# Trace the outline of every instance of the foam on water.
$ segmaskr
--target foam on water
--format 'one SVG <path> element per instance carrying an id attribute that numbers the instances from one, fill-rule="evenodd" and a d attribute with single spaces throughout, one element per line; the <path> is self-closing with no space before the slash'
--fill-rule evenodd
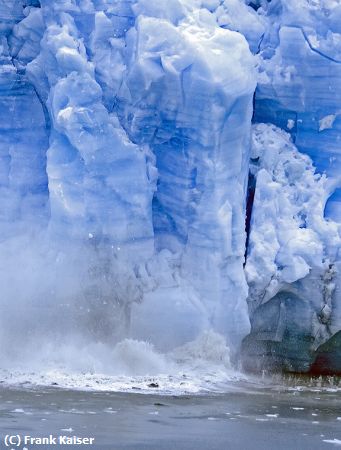
<path id="1" fill-rule="evenodd" d="M 224 337 L 208 329 L 192 341 L 167 352 L 162 352 L 149 342 L 126 338 L 114 345 L 81 341 L 55 346 L 48 344 L 40 346 L 39 351 L 31 352 L 29 366 L 24 358 L 21 362 L 3 359 L 0 371 L 0 383 L 3 387 L 38 388 L 46 387 L 87 391 L 124 392 L 164 395 L 188 395 L 222 393 L 240 390 L 254 392 L 287 392 L 293 394 L 308 392 L 312 394 L 341 392 L 341 387 L 338 379 L 332 378 L 285 377 L 278 375 L 257 377 L 240 372 L 231 364 L 229 348 Z M 305 408 L 292 407 L 298 411 Z"/>
<path id="2" fill-rule="evenodd" d="M 32 364 L 33 369 L 29 372 L 19 365 L 15 370 L 4 369 L 0 370 L 0 378 L 5 386 L 50 386 L 86 390 L 111 391 L 127 391 L 145 393 L 153 393 L 180 395 L 185 393 L 192 394 L 208 392 L 223 392 L 227 390 L 228 384 L 234 381 L 246 381 L 247 377 L 232 368 L 230 361 L 228 348 L 223 337 L 211 331 L 206 331 L 195 340 L 168 353 L 163 354 L 156 351 L 152 344 L 131 339 L 125 339 L 117 344 L 112 348 L 102 344 L 92 344 L 76 350 L 73 345 L 58 348 L 44 347 L 41 352 L 42 357 L 34 354 Z"/>

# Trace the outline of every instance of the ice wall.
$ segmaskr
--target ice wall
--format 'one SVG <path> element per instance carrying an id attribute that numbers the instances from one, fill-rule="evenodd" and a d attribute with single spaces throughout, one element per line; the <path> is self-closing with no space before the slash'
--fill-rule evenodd
<path id="1" fill-rule="evenodd" d="M 179 253 L 182 276 L 197 289 L 215 328 L 229 337 L 229 341 L 236 345 L 241 336 L 247 333 L 249 327 L 245 301 L 247 289 L 242 268 L 243 264 L 245 244 L 244 220 L 245 214 L 245 194 L 248 170 L 250 123 L 252 114 L 252 97 L 255 85 L 254 80 L 253 61 L 243 37 L 230 31 L 217 28 L 213 17 L 206 11 L 193 11 L 189 19 L 183 20 L 179 26 L 153 18 L 140 17 L 130 35 L 131 63 L 118 95 L 119 114 L 126 130 L 135 142 L 148 144 L 155 155 L 158 172 L 157 191 L 153 201 L 154 226 L 157 249 L 166 249 Z"/>
<path id="2" fill-rule="evenodd" d="M 77 20 L 95 20 L 95 11 L 88 6 L 71 8 L 59 2 L 42 3 L 41 13 L 45 28 L 40 45 L 39 53 L 27 66 L 26 72 L 46 102 L 51 120 L 50 145 L 47 153 L 47 171 L 49 179 L 49 194 L 51 213 L 50 227 L 57 233 L 66 233 L 75 238 L 83 239 L 108 240 L 128 248 L 132 241 L 136 249 L 141 244 L 144 257 L 151 256 L 153 249 L 153 236 L 151 202 L 155 187 L 155 178 L 152 167 L 149 172 L 149 156 L 147 150 L 130 142 L 115 116 L 102 104 L 103 92 L 101 86 L 96 80 L 96 67 L 86 53 L 91 51 L 86 45 L 86 38 L 90 31 L 87 26 L 85 34 L 77 24 Z M 14 37 L 20 38 L 23 31 L 19 30 Z M 25 44 L 20 53 L 25 53 Z M 32 12 L 26 22 L 31 19 Z"/>
<path id="3" fill-rule="evenodd" d="M 7 325 L 15 320 L 32 330 L 32 342 L 40 336 L 82 343 L 84 339 L 110 343 L 126 336 L 153 342 L 158 349 L 167 350 L 197 338 L 207 328 L 221 333 L 234 351 L 242 342 L 248 368 L 276 366 L 288 370 L 309 370 L 317 354 L 320 359 L 339 343 L 341 315 L 339 280 L 340 260 L 340 77 L 340 6 L 337 1 L 148 0 L 0 0 L 1 67 L 0 72 L 0 283 L 4 287 L 1 349 L 24 346 L 24 334 L 13 337 Z M 37 320 L 30 324 L 33 309 Z M 250 142 L 252 117 L 255 124 Z"/>
<path id="4" fill-rule="evenodd" d="M 250 168 L 260 165 L 262 170 L 253 175 L 255 182 L 255 200 L 252 212 L 250 241 L 246 269 L 249 286 L 249 302 L 252 333 L 244 342 L 246 365 L 251 369 L 273 367 L 290 371 L 308 371 L 321 346 L 337 359 L 338 333 L 341 325 L 338 287 L 340 283 L 340 129 L 339 110 L 341 86 L 340 79 L 340 6 L 337 2 L 315 1 L 261 1 L 256 13 L 268 23 L 259 48 L 260 74 L 256 93 L 254 121 L 275 124 L 289 133 L 300 154 L 281 131 L 261 125 L 255 128 L 254 147 L 265 149 L 255 154 Z M 324 359 L 331 361 L 333 356 L 319 356 L 320 369 L 326 373 L 326 366 L 322 369 Z M 265 162 L 263 158 L 270 154 L 272 159 Z M 318 372 L 318 364 L 313 368 Z"/>
<path id="5" fill-rule="evenodd" d="M 271 122 L 290 132 L 299 150 L 311 156 L 317 168 L 321 173 L 325 172 L 330 178 L 330 200 L 326 206 L 326 216 L 341 221 L 341 207 L 340 172 L 341 168 L 340 145 L 341 116 L 340 112 L 341 90 L 341 12 L 339 3 L 326 1 L 312 2 L 302 0 L 300 1 L 273 1 L 265 7 L 264 13 L 269 21 L 268 30 L 265 34 L 261 46 L 262 61 L 261 66 L 262 75 L 257 89 L 255 115 L 256 122 Z"/>
<path id="6" fill-rule="evenodd" d="M 0 114 L 0 215 L 1 241 L 12 237 L 36 223 L 38 217 L 40 224 L 46 225 L 49 214 L 47 187 L 46 162 L 46 150 L 48 146 L 48 124 L 46 120 L 44 106 L 37 95 L 35 87 L 24 73 L 16 70 L 11 53 L 10 38 L 13 26 L 24 18 L 22 5 L 18 2 L 2 2 L 0 6 L 1 25 L 0 30 L 0 99 L 1 103 Z"/>
<path id="7" fill-rule="evenodd" d="M 338 296 L 336 289 L 338 282 L 337 262 L 335 258 L 341 242 L 337 223 L 325 219 L 324 214 L 325 204 L 328 198 L 328 178 L 324 175 L 318 174 L 309 156 L 300 153 L 291 141 L 289 134 L 271 124 L 259 124 L 254 126 L 251 159 L 251 173 L 257 179 L 252 214 L 251 229 L 245 270 L 249 287 L 249 296 L 248 300 L 252 327 L 250 335 L 244 340 L 243 347 L 245 365 L 249 370 L 272 369 L 302 372 L 309 370 L 316 356 L 316 350 L 338 332 L 340 328 Z"/>
<path id="8" fill-rule="evenodd" d="M 21 293 L 16 305 L 33 304 L 37 309 L 45 296 L 51 316 L 59 317 L 67 304 L 69 318 L 76 317 L 77 333 L 84 327 L 96 339 L 110 338 L 110 326 L 138 338 L 152 341 L 160 348 L 169 348 L 196 338 L 204 329 L 212 328 L 222 334 L 235 349 L 250 329 L 246 302 L 247 288 L 243 267 L 245 248 L 244 224 L 253 96 L 256 84 L 255 61 L 241 33 L 218 26 L 216 14 L 197 1 L 170 1 L 161 8 L 159 2 L 133 1 L 45 1 L 37 2 L 1 2 L 9 17 L 6 27 L 6 60 L 11 67 L 12 76 L 24 79 L 29 87 L 27 97 L 16 98 L 17 115 L 13 116 L 13 125 L 6 138 L 19 160 L 25 155 L 25 165 L 17 164 L 25 174 L 13 172 L 11 179 L 23 184 L 26 178 L 35 183 L 36 205 L 24 207 L 32 217 L 33 225 L 23 215 L 21 235 L 15 229 L 20 219 L 9 213 L 14 204 L 14 186 L 6 187 L 3 211 L 15 242 L 27 245 L 36 226 L 39 232 L 30 246 L 33 251 L 24 251 L 5 240 L 4 249 L 12 264 L 4 264 L 4 285 L 11 278 L 24 283 L 30 280 L 30 290 Z M 23 267 L 31 261 L 35 271 L 14 272 L 17 258 Z M 19 145 L 17 127 L 27 127 L 24 148 Z M 26 181 L 17 196 L 21 205 L 29 189 Z M 57 321 L 67 336 L 73 321 L 67 320 L 67 329 Z M 7 289 L 5 302 L 10 302 L 12 289 Z M 40 283 L 39 294 L 31 288 Z M 6 82 L 12 96 L 15 90 Z M 6 114 L 5 102 L 0 112 Z M 257 40 L 258 31 L 250 37 Z M 9 120 L 1 121 L 8 127 Z"/>

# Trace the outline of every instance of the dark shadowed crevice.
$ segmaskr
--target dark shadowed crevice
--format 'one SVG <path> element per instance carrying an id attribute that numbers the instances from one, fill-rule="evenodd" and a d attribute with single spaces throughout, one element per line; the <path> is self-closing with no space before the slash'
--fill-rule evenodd
<path id="1" fill-rule="evenodd" d="M 23 2 L 23 7 L 32 6 L 40 8 L 41 6 L 41 4 L 39 0 L 27 0 Z"/>
<path id="2" fill-rule="evenodd" d="M 248 2 L 250 3 L 248 5 L 256 11 L 259 9 L 261 5 L 260 4 L 260 3 L 255 0 L 255 1 Z"/>
<path id="3" fill-rule="evenodd" d="M 29 84 L 31 85 L 37 97 L 37 98 L 41 105 L 45 120 L 47 134 L 50 136 L 51 130 L 51 120 L 50 115 L 48 109 L 46 105 L 34 84 L 30 82 Z"/>
<path id="4" fill-rule="evenodd" d="M 246 263 L 248 252 L 251 228 L 252 213 L 254 201 L 256 185 L 256 178 L 250 171 L 249 173 L 248 181 L 247 196 L 246 209 L 245 226 L 246 236 L 245 255 L 244 268 Z"/>

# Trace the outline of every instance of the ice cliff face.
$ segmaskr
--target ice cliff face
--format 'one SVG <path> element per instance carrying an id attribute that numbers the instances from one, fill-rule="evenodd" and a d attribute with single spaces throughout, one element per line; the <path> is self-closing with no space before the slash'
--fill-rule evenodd
<path id="1" fill-rule="evenodd" d="M 21 320 L 16 310 L 32 305 L 55 332 L 62 327 L 62 335 L 87 334 L 89 339 L 118 339 L 124 335 L 153 342 L 162 351 L 195 339 L 202 331 L 210 328 L 222 334 L 236 352 L 243 341 L 244 363 L 251 368 L 272 366 L 273 362 L 288 370 L 309 370 L 322 346 L 340 331 L 341 303 L 338 294 L 339 228 L 340 111 L 339 26 L 340 7 L 337 3 L 315 4 L 302 0 L 299 15 L 292 2 L 245 2 L 241 0 L 179 0 L 165 1 L 63 0 L 47 1 L 1 0 L 0 5 L 1 29 L 0 109 L 1 279 L 10 315 Z M 64 316 L 67 305 L 69 319 L 55 324 L 56 318 Z M 269 122 L 274 125 L 257 124 L 251 129 L 252 116 L 255 122 Z M 3 338 L 6 342 L 6 316 L 3 320 Z M 42 302 L 51 311 L 44 317 Z M 26 289 L 12 288 L 26 283 Z"/>
<path id="2" fill-rule="evenodd" d="M 246 270 L 249 286 L 249 303 L 251 312 L 252 332 L 245 342 L 246 359 L 251 355 L 248 366 L 259 367 L 276 364 L 290 371 L 305 371 L 309 369 L 319 346 L 330 340 L 327 353 L 323 350 L 312 370 L 327 372 L 330 361 L 334 359 L 333 371 L 337 365 L 340 372 L 340 310 L 339 281 L 340 262 L 340 125 L 339 110 L 341 87 L 340 77 L 341 7 L 339 2 L 313 1 L 265 1 L 257 12 L 268 24 L 259 46 L 260 62 L 260 74 L 256 93 L 254 121 L 274 124 L 291 134 L 291 138 L 299 151 L 311 158 L 315 168 L 309 167 L 311 162 L 302 158 L 279 130 L 258 125 L 255 129 L 251 170 L 256 189 Z"/>
<path id="3" fill-rule="evenodd" d="M 306 371 L 310 368 L 316 349 L 339 330 L 339 309 L 336 295 L 337 269 L 335 262 L 335 254 L 341 244 L 337 224 L 324 219 L 324 210 L 328 195 L 328 180 L 326 176 L 317 173 L 309 157 L 299 152 L 292 143 L 288 134 L 272 125 L 259 124 L 254 127 L 251 160 L 251 175 L 257 181 L 252 212 L 251 229 L 245 271 L 249 287 L 249 304 L 252 327 L 251 333 L 244 341 L 244 350 L 246 355 L 246 366 L 250 368 L 284 367 L 287 371 Z"/>
<path id="4" fill-rule="evenodd" d="M 164 9 L 156 2 L 67 2 L 57 1 L 25 6 L 17 1 L 18 19 L 3 35 L 11 72 L 23 79 L 32 92 L 30 102 L 37 104 L 37 111 L 22 107 L 10 84 L 6 85 L 16 109 L 28 120 L 39 116 L 45 138 L 41 145 L 34 145 L 25 128 L 25 141 L 39 162 L 38 167 L 32 163 L 33 158 L 14 144 L 16 132 L 9 135 L 14 147 L 29 168 L 31 183 L 41 178 L 46 181 L 39 192 L 45 200 L 46 208 L 30 209 L 35 221 L 29 228 L 29 233 L 37 233 L 41 253 L 51 252 L 47 271 L 55 270 L 53 259 L 63 274 L 63 262 L 72 266 L 66 272 L 76 273 L 81 288 L 70 287 L 71 308 L 89 310 L 89 322 L 94 316 L 98 333 L 110 316 L 124 316 L 133 337 L 153 340 L 161 350 L 193 339 L 202 331 L 211 327 L 225 335 L 231 344 L 237 345 L 250 329 L 246 302 L 247 288 L 243 268 L 245 245 L 244 225 L 253 95 L 256 84 L 255 61 L 242 34 L 218 27 L 214 15 L 194 3 L 168 2 Z M 24 208 L 20 202 L 16 219 L 5 215 L 4 220 L 12 237 L 16 236 L 12 223 L 19 223 L 27 231 L 27 220 L 21 212 Z M 53 294 L 58 305 L 66 295 L 54 287 Z M 5 200 L 12 206 L 15 193 L 9 188 Z M 3 146 L 4 159 L 10 161 L 9 148 Z M 8 179 L 19 178 L 8 172 Z M 22 194 L 18 201 L 25 202 Z"/>

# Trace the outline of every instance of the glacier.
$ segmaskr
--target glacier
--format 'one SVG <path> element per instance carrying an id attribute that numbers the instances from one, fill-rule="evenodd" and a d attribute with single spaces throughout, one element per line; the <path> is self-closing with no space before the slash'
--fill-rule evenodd
<path id="1" fill-rule="evenodd" d="M 177 355 L 192 351 L 191 342 L 206 342 L 206 335 L 221 345 L 220 335 L 232 360 L 250 371 L 271 370 L 294 372 L 341 373 L 340 223 L 341 215 L 340 137 L 341 133 L 341 6 L 337 0 L 274 0 L 270 1 L 218 0 L 0 0 L 0 191 L 0 260 L 1 310 L 0 352 L 4 365 L 29 364 L 37 344 L 43 349 L 45 363 L 64 349 L 64 361 L 78 348 L 90 348 L 100 358 L 105 358 L 102 345 L 117 349 L 110 353 L 123 368 L 123 355 L 132 342 L 139 341 L 135 356 L 141 351 L 154 364 L 147 342 L 158 352 Z M 163 360 L 155 366 L 164 370 Z"/>
<path id="2" fill-rule="evenodd" d="M 250 235 L 249 258 L 246 265 L 246 273 L 249 280 L 252 330 L 245 343 L 247 366 L 267 366 L 269 362 L 288 371 L 306 372 L 310 370 L 324 373 L 340 371 L 340 297 L 339 282 L 340 262 L 340 133 L 339 108 L 341 88 L 340 75 L 340 4 L 336 1 L 289 1 L 263 2 L 257 10 L 268 25 L 259 45 L 259 76 L 255 99 L 254 123 L 271 123 L 290 133 L 292 141 L 300 152 L 310 157 L 315 169 L 302 168 L 294 149 L 290 152 L 296 160 L 290 162 L 287 157 L 282 161 L 280 155 L 289 143 L 281 142 L 282 151 L 277 148 L 279 139 L 275 135 L 276 131 L 257 128 L 254 141 L 255 161 L 251 162 L 251 174 L 256 169 L 257 187 L 255 193 L 254 227 Z M 289 193 L 283 183 L 283 175 L 287 180 L 285 184 L 294 187 L 295 192 Z M 315 188 L 311 185 L 312 175 L 316 172 Z M 272 218 L 272 224 L 266 225 L 265 215 Z M 294 219 L 296 223 L 294 235 L 290 222 Z M 262 362 L 256 361 L 260 354 Z"/>

